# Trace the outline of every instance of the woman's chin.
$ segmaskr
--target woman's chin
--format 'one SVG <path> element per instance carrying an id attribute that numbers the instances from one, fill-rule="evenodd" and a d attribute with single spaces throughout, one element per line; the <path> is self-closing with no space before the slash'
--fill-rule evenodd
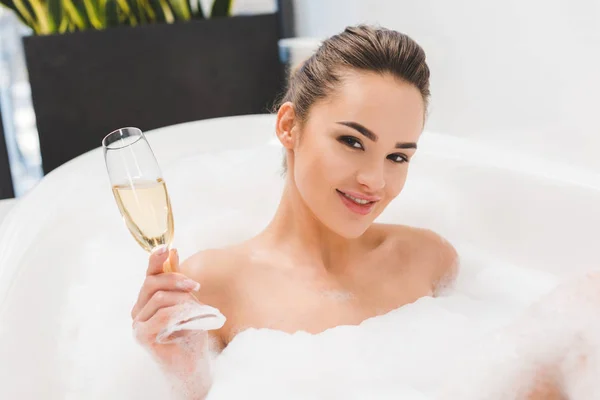
<path id="1" fill-rule="evenodd" d="M 363 235 L 372 224 L 374 220 L 379 213 L 372 213 L 368 215 L 357 215 L 346 212 L 340 213 L 336 210 L 318 214 L 316 213 L 317 217 L 325 227 L 335 234 L 345 239 L 355 239 Z"/>

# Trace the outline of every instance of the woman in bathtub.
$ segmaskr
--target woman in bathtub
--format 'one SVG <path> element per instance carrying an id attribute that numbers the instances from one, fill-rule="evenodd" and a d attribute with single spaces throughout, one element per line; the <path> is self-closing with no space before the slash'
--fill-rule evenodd
<path id="1" fill-rule="evenodd" d="M 276 329 L 288 332 L 303 330 L 315 334 L 341 324 L 358 324 L 365 319 L 385 313 L 423 297 L 434 295 L 457 276 L 458 256 L 452 245 L 434 232 L 405 226 L 377 224 L 373 222 L 402 190 L 425 123 L 429 98 L 429 71 L 423 49 L 406 35 L 390 30 L 360 26 L 349 28 L 325 41 L 318 51 L 293 74 L 277 112 L 276 133 L 285 150 L 286 181 L 280 204 L 270 224 L 257 236 L 232 247 L 199 252 L 179 265 L 176 273 L 163 273 L 163 264 L 169 256 L 171 265 L 179 264 L 176 250 L 157 252 L 151 255 L 146 279 L 131 313 L 138 340 L 149 349 L 167 373 L 178 378 L 186 398 L 203 398 L 210 388 L 209 353 L 222 351 L 240 330 L 251 327 Z M 200 302 L 218 308 L 228 319 L 218 331 L 179 331 L 169 343 L 157 343 L 156 337 L 173 314 L 190 302 Z M 539 389 L 541 394 L 530 398 L 553 398 Z"/>

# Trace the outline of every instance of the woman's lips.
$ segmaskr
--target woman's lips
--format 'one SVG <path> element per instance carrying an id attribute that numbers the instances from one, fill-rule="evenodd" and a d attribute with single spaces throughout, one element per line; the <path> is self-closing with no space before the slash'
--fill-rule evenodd
<path id="1" fill-rule="evenodd" d="M 354 193 L 356 192 L 346 192 L 336 189 L 336 193 L 337 192 L 343 204 L 349 209 L 353 212 L 362 215 L 366 215 L 370 213 L 374 207 L 375 204 L 380 198 L 374 196 L 370 196 Z"/>
<path id="2" fill-rule="evenodd" d="M 374 202 L 381 200 L 381 198 L 377 196 L 363 194 L 361 193 L 344 190 L 343 191 L 338 189 L 337 190 L 337 191 L 343 193 L 352 197 L 360 199 L 369 201 Z"/>

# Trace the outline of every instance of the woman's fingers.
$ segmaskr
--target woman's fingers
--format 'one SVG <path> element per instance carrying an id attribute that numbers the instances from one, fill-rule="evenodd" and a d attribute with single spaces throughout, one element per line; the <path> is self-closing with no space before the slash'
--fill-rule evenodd
<path id="1" fill-rule="evenodd" d="M 136 321 L 145 322 L 155 315 L 159 310 L 168 308 L 180 304 L 188 302 L 197 302 L 194 296 L 189 293 L 179 292 L 157 291 L 140 311 L 135 318 Z"/>
<path id="2" fill-rule="evenodd" d="M 149 259 L 147 271 L 147 276 L 149 276 L 163 273 L 163 264 L 168 260 L 169 256 L 173 251 L 169 252 L 167 246 L 163 245 L 158 247 L 150 254 Z"/>
<path id="3" fill-rule="evenodd" d="M 147 321 L 141 321 L 135 320 L 133 324 L 134 333 L 137 340 L 146 344 L 157 344 L 157 336 L 175 319 L 190 306 L 191 302 L 181 303 L 172 306 L 161 308 L 156 312 Z M 207 335 L 207 331 L 201 330 L 185 330 L 173 333 L 170 337 L 171 339 L 180 336 L 185 336 L 190 338 L 202 335 Z"/>
<path id="4" fill-rule="evenodd" d="M 162 268 L 163 272 L 167 273 L 170 272 L 176 272 L 178 271 L 179 263 L 179 258 L 178 251 L 175 249 L 171 250 L 168 258 L 163 264 Z"/>
<path id="5" fill-rule="evenodd" d="M 185 275 L 176 273 L 167 273 L 169 274 L 152 275 L 147 277 L 139 293 L 138 299 L 131 312 L 132 319 L 136 319 L 137 315 L 146 304 L 153 297 L 156 292 L 161 291 L 188 292 L 199 290 L 200 286 L 199 283 L 188 278 Z"/>

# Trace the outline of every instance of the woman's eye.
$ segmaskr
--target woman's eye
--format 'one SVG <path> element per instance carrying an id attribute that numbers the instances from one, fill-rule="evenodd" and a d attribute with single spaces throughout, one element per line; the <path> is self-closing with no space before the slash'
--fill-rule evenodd
<path id="1" fill-rule="evenodd" d="M 388 156 L 389 157 L 387 158 L 396 163 L 404 163 L 409 161 L 407 156 L 403 154 L 397 153 L 396 154 L 392 154 Z"/>
<path id="2" fill-rule="evenodd" d="M 339 141 L 345 144 L 350 147 L 358 149 L 363 149 L 361 142 L 357 139 L 351 136 L 343 136 L 339 138 Z"/>

